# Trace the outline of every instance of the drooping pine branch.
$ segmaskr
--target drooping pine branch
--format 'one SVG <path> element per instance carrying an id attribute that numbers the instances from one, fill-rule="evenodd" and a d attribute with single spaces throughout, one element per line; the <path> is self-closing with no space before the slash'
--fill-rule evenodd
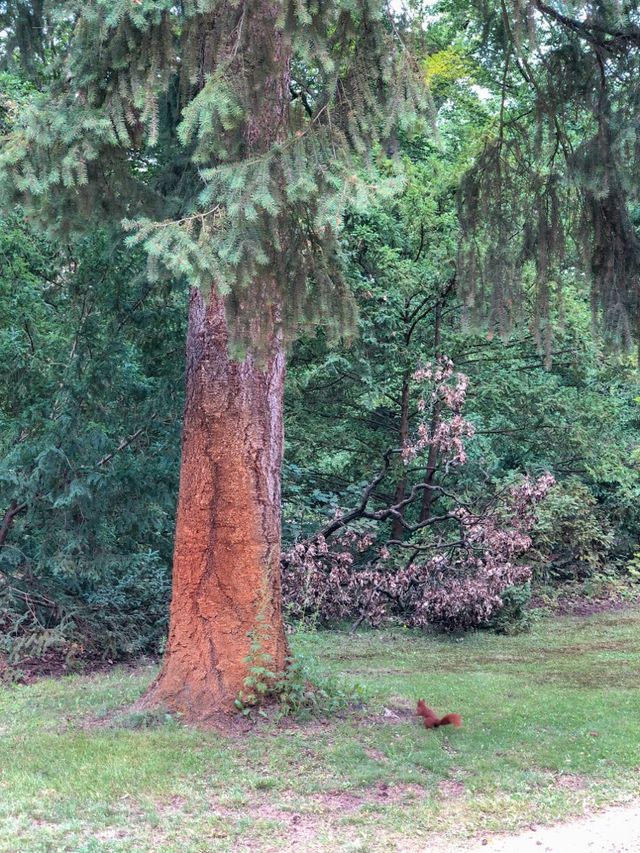
<path id="1" fill-rule="evenodd" d="M 637 229 L 637 190 L 640 173 L 640 140 L 637 134 L 637 113 L 640 103 L 640 32 L 636 10 L 607 0 L 561 4 L 539 0 L 519 0 L 514 5 L 503 1 L 479 4 L 476 25 L 483 28 L 484 66 L 501 80 L 494 93 L 501 103 L 499 124 L 464 179 L 460 195 L 460 218 L 466 238 L 461 256 L 461 277 L 470 313 L 489 317 L 489 322 L 508 331 L 530 291 L 537 295 L 538 341 L 550 353 L 549 313 L 565 272 L 580 266 L 591 285 L 594 314 L 610 337 L 626 347 L 638 338 L 640 310 L 640 245 Z"/>

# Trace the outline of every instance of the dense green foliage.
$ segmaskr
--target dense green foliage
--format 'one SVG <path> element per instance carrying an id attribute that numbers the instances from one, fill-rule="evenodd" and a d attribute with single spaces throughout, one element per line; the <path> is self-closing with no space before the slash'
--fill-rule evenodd
<path id="1" fill-rule="evenodd" d="M 69 257 L 56 253 L 51 260 L 73 310 L 61 305 L 70 327 L 56 325 L 55 392 L 30 370 L 24 378 L 35 405 L 50 411 L 51 431 L 13 424 L 7 436 L 9 450 L 17 442 L 25 452 L 22 467 L 7 459 L 9 487 L 3 525 L 7 586 L 6 629 L 12 634 L 54 629 L 86 639 L 111 654 L 149 647 L 162 629 L 167 577 L 166 495 L 174 493 L 177 419 L 170 376 L 181 369 L 173 319 L 185 303 L 173 286 L 212 288 L 227 296 L 227 313 L 238 341 L 269 345 L 277 331 L 293 337 L 303 323 L 324 316 L 341 329 L 353 324 L 352 299 L 341 280 L 336 237 L 346 197 L 365 197 L 366 182 L 354 179 L 355 164 L 399 124 L 415 123 L 423 89 L 380 0 L 293 3 L 147 0 L 40 2 L 0 2 L 1 123 L 0 192 L 7 215 L 16 203 L 32 225 L 70 243 Z M 131 340 L 120 316 L 122 302 L 136 304 L 132 286 L 160 295 L 146 310 Z M 47 317 L 47 295 L 36 263 L 35 307 Z M 143 243 L 148 257 L 147 278 L 139 274 L 135 244 Z M 133 233 L 126 248 L 110 227 L 122 225 Z M 78 281 L 75 256 L 88 252 L 93 260 L 77 264 L 86 279 Z M 18 281 L 19 300 L 31 295 L 27 282 Z M 129 282 L 121 282 L 129 265 L 137 270 Z M 19 318 L 10 306 L 12 336 Z M 43 505 L 52 508 L 46 518 L 36 515 Z M 124 512 L 139 497 L 130 520 Z M 103 248 L 94 243 L 105 226 Z M 102 398 L 107 379 L 111 397 Z M 8 391 L 7 407 L 17 408 Z"/>
<path id="2" fill-rule="evenodd" d="M 489 320 L 506 329 L 519 314 L 527 284 L 535 283 L 538 334 L 550 347 L 548 321 L 558 284 L 567 270 L 583 269 L 589 282 L 594 312 L 602 327 L 618 344 L 637 344 L 640 301 L 640 242 L 637 236 L 640 163 L 637 122 L 640 99 L 640 10 L 637 3 L 614 0 L 570 0 L 562 3 L 539 0 L 477 0 L 469 5 L 443 0 L 445 38 L 461 45 L 481 84 L 495 97 L 494 122 L 473 167 L 463 179 L 460 213 L 465 239 L 461 257 L 468 300 L 482 311 L 487 282 L 492 282 Z"/>
<path id="3" fill-rule="evenodd" d="M 542 507 L 529 560 L 537 583 L 556 585 L 602 573 L 623 574 L 640 535 L 638 457 L 640 426 L 638 371 L 631 359 L 608 352 L 592 327 L 588 295 L 581 281 L 565 283 L 563 316 L 552 315 L 553 333 L 550 365 L 538 348 L 532 328 L 535 315 L 535 294 L 522 310 L 523 319 L 506 338 L 475 334 L 464 326 L 462 304 L 449 284 L 457 231 L 448 169 L 443 169 L 441 152 L 427 150 L 420 165 L 408 164 L 406 189 L 390 204 L 379 205 L 366 216 L 354 217 L 345 228 L 350 252 L 350 278 L 359 303 L 360 334 L 348 348 L 329 348 L 322 334 L 297 345 L 289 369 L 287 477 L 285 481 L 285 532 L 290 536 L 306 536 L 330 519 L 337 509 L 357 506 L 362 488 L 380 469 L 384 451 L 402 444 L 404 387 L 419 361 L 434 358 L 434 349 L 449 356 L 470 379 L 464 415 L 476 426 L 476 435 L 467 443 L 468 463 L 445 480 L 470 502 L 481 501 L 523 475 L 552 471 L 558 483 Z M 374 507 L 388 506 L 426 477 L 423 469 L 397 464 L 374 492 Z M 410 436 L 422 417 L 412 401 L 406 414 Z M 377 533 L 378 545 L 395 536 L 389 524 Z M 409 548 L 397 560 L 414 561 L 416 554 Z M 415 522 L 424 505 L 422 501 L 408 515 Z M 433 508 L 440 511 L 444 503 L 435 501 Z"/>
<path id="4" fill-rule="evenodd" d="M 546 347 L 541 346 L 537 326 L 540 308 L 536 281 L 530 277 L 509 334 L 497 335 L 470 329 L 456 262 L 464 225 L 456 215 L 457 202 L 479 142 L 492 130 L 494 119 L 488 94 L 477 91 L 458 52 L 440 50 L 427 57 L 426 72 L 437 98 L 439 138 L 402 140 L 401 150 L 405 180 L 402 193 L 347 218 L 344 231 L 349 280 L 359 305 L 360 333 L 350 347 L 328 347 L 323 334 L 297 344 L 289 369 L 287 480 L 285 484 L 285 531 L 292 537 L 308 536 L 338 510 L 359 505 L 361 490 L 380 470 L 385 451 L 411 441 L 424 417 L 416 405 L 413 373 L 418 365 L 445 353 L 470 380 L 463 414 L 475 425 L 475 436 L 466 443 L 468 463 L 446 475 L 436 453 L 407 466 L 398 461 L 375 488 L 369 509 L 380 510 L 411 494 L 423 482 L 447 485 L 468 504 L 478 507 L 521 477 L 551 471 L 558 483 L 540 510 L 540 519 L 529 558 L 537 584 L 558 584 L 604 573 L 628 575 L 626 566 L 640 534 L 638 458 L 640 431 L 637 369 L 632 359 L 609 350 L 591 322 L 589 282 L 576 270 L 563 272 L 562 301 L 548 306 Z M 389 568 L 416 561 L 415 547 L 435 542 L 388 523 L 376 529 L 376 547 L 404 538 Z M 427 492 L 404 510 L 405 519 L 414 524 L 432 512 L 442 513 L 451 504 Z M 372 551 L 366 549 L 357 557 L 356 567 L 371 564 Z"/>
<path id="5" fill-rule="evenodd" d="M 22 220 L 14 218 L 3 228 L 1 289 L 3 362 L 12 367 L 3 374 L 1 494 L 4 509 L 23 507 L 12 519 L 1 553 L 4 644 L 17 655 L 59 642 L 75 642 L 110 656 L 158 649 L 166 623 L 180 430 L 185 293 L 145 281 L 144 264 L 122 245 L 115 252 L 107 233 L 60 250 L 35 238 Z M 533 553 L 537 582 L 557 584 L 603 572 L 623 572 L 640 538 L 637 450 L 640 440 L 637 371 L 622 358 L 604 354 L 591 328 L 587 295 L 574 288 L 566 291 L 564 323 L 555 329 L 553 365 L 547 370 L 527 326 L 517 328 L 509 340 L 489 339 L 463 329 L 459 302 L 451 292 L 443 301 L 439 345 L 471 379 L 466 413 L 478 429 L 468 446 L 470 462 L 456 472 L 455 485 L 469 497 L 495 490 L 524 472 L 551 470 L 559 481 L 541 512 Z M 385 449 L 399 443 L 403 381 L 419 360 L 433 353 L 436 296 L 449 283 L 438 276 L 451 272 L 447 253 L 455 251 L 456 219 L 451 211 L 450 170 L 442 167 L 440 181 L 432 180 L 440 154 L 428 146 L 413 151 L 404 191 L 394 199 L 348 219 L 345 231 L 349 279 L 359 305 L 359 336 L 347 347 L 329 347 L 322 333 L 299 342 L 292 354 L 287 386 L 284 530 L 286 543 L 315 532 L 340 508 L 357 502 L 361 487 L 377 470 Z M 408 343 L 405 300 L 429 297 Z M 405 472 L 400 465 L 380 492 L 383 504 Z"/>
<path id="6" fill-rule="evenodd" d="M 259 54 L 262 4 L 144 0 L 49 3 L 0 2 L 0 180 L 4 203 L 0 225 L 0 580 L 0 631 L 4 648 L 17 655 L 61 643 L 112 657 L 160 648 L 166 621 L 178 466 L 187 285 L 219 283 L 243 340 L 249 326 L 268 338 L 279 311 L 292 346 L 287 383 L 283 531 L 286 546 L 312 535 L 337 513 L 356 506 L 389 449 L 403 447 L 418 422 L 413 375 L 418 365 L 446 354 L 469 379 L 464 413 L 477 432 L 467 444 L 468 462 L 446 475 L 462 501 L 481 506 L 524 477 L 550 471 L 558 481 L 541 510 L 530 555 L 535 588 L 608 575 L 636 578 L 640 530 L 640 384 L 633 360 L 609 346 L 635 338 L 638 309 L 637 143 L 631 122 L 637 112 L 638 14 L 634 3 L 568 3 L 575 18 L 558 19 L 558 4 L 440 1 L 423 27 L 385 17 L 382 2 L 282 2 L 278 22 L 292 51 L 291 85 L 281 132 L 257 140 L 256 123 L 276 120 L 254 93 L 276 83 L 276 69 Z M 371 498 L 376 509 L 398 502 L 418 483 L 442 483 L 438 457 L 426 455 L 408 467 L 396 456 Z M 390 565 L 401 566 L 421 540 L 387 519 L 375 529 L 375 547 L 400 539 Z M 522 618 L 529 587 L 510 591 L 498 630 Z M 411 523 L 441 507 L 426 489 L 404 514 Z M 425 104 L 435 127 L 424 131 Z M 430 88 L 415 87 L 417 69 Z"/>
<path id="7" fill-rule="evenodd" d="M 178 463 L 182 389 L 182 360 L 185 314 L 185 294 L 168 286 L 148 285 L 139 259 L 101 232 L 73 246 L 57 248 L 36 238 L 22 219 L 16 217 L 2 222 L 0 256 L 5 260 L 0 271 L 0 356 L 4 365 L 0 397 L 0 492 L 4 516 L 0 554 L 0 619 L 5 647 L 16 654 L 40 652 L 64 639 L 109 656 L 157 649 L 165 630 Z"/>
<path id="8" fill-rule="evenodd" d="M 293 0 L 252 2 L 147 0 L 36 3 L 43 38 L 37 46 L 19 42 L 17 34 L 33 6 L 7 0 L 5 15 L 8 31 L 17 33 L 0 51 L 10 67 L 16 62 L 37 84 L 12 115 L 12 127 L 0 150 L 0 193 L 26 206 L 51 232 L 65 232 L 101 218 L 122 221 L 148 252 L 151 277 L 166 273 L 208 291 L 212 285 L 227 296 L 227 310 L 240 334 L 256 345 L 273 333 L 274 323 L 293 337 L 301 324 L 323 318 L 352 324 L 350 296 L 341 283 L 335 243 L 345 200 L 367 196 L 366 182 L 356 180 L 354 164 L 375 144 L 390 138 L 395 127 L 416 124 L 424 87 L 414 85 L 415 66 L 390 25 L 384 0 Z"/>

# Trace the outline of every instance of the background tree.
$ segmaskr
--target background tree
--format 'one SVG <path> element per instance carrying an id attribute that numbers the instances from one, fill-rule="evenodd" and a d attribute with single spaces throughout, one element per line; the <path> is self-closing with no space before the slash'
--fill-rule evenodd
<path id="1" fill-rule="evenodd" d="M 638 178 L 640 166 L 636 119 L 640 97 L 640 32 L 637 4 L 603 0 L 563 3 L 523 0 L 513 3 L 485 1 L 460 5 L 448 0 L 438 6 L 443 12 L 442 24 L 452 26 L 459 44 L 480 70 L 478 81 L 497 99 L 494 123 L 460 190 L 460 212 L 465 238 L 460 264 L 470 313 L 488 315 L 491 324 L 507 330 L 525 299 L 523 290 L 532 278 L 536 282 L 539 321 L 535 331 L 548 353 L 550 345 L 549 305 L 557 296 L 564 270 L 580 267 L 590 284 L 594 317 L 614 344 L 628 347 L 637 342 L 640 311 L 640 243 L 638 239 Z"/>
<path id="2" fill-rule="evenodd" d="M 157 652 L 164 641 L 177 481 L 182 403 L 182 359 L 185 319 L 185 294 L 168 282 L 149 286 L 143 260 L 108 233 L 97 231 L 71 245 L 54 247 L 32 232 L 20 216 L 1 220 L 0 253 L 0 354 L 5 365 L 0 386 L 0 490 L 3 512 L 0 522 L 0 599 L 1 647 L 11 652 L 11 660 L 45 654 L 116 657 Z"/>
<path id="3" fill-rule="evenodd" d="M 464 320 L 469 311 L 452 279 L 464 226 L 456 217 L 456 198 L 492 130 L 501 99 L 477 84 L 485 72 L 461 43 L 442 42 L 440 25 L 436 23 L 425 68 L 437 109 L 440 148 L 434 140 L 402 140 L 401 149 L 407 183 L 393 201 L 348 218 L 345 230 L 351 286 L 359 301 L 360 332 L 352 348 L 327 349 L 322 336 L 297 344 L 289 371 L 287 470 L 285 485 L 285 531 L 295 542 L 329 526 L 339 535 L 331 516 L 343 507 L 358 507 L 362 491 L 380 468 L 385 450 L 401 447 L 423 417 L 406 391 L 417 363 L 447 352 L 470 379 L 464 413 L 477 429 L 464 466 L 455 470 L 454 489 L 472 504 L 501 492 L 516 477 L 551 470 L 558 483 L 540 511 L 543 516 L 535 561 L 536 581 L 582 579 L 604 571 L 623 572 L 637 540 L 637 514 L 631 508 L 638 494 L 637 455 L 637 372 L 627 357 L 605 352 L 602 339 L 594 333 L 589 314 L 589 279 L 568 267 L 559 279 L 563 300 L 548 306 L 546 367 L 539 351 L 539 289 L 531 268 L 522 269 L 522 301 L 512 319 L 511 332 L 500 337 L 472 330 Z M 369 512 L 387 513 L 385 525 L 375 530 L 375 551 L 404 549 L 385 569 L 390 576 L 415 559 L 416 531 L 408 535 L 396 517 L 391 525 L 388 508 L 419 485 L 426 499 L 405 505 L 406 520 L 414 524 L 433 510 L 445 511 L 448 499 L 419 484 L 439 482 L 438 459 L 435 443 L 421 465 L 390 465 L 370 493 Z M 335 553 L 350 552 L 351 572 L 371 569 L 371 550 L 345 547 L 345 541 L 335 544 Z M 363 514 L 354 513 L 353 526 L 362 525 Z"/>
<path id="4" fill-rule="evenodd" d="M 162 18 L 162 4 L 76 7 L 0 2 L 0 51 L 10 72 L 0 74 L 0 119 L 4 189 L 25 206 L 3 211 L 0 344 L 7 369 L 0 391 L 0 631 L 2 647 L 17 656 L 56 645 L 63 651 L 112 657 L 156 650 L 163 641 L 179 449 L 177 435 L 188 282 L 198 281 L 207 293 L 215 270 L 227 320 L 221 330 L 247 369 L 239 377 L 205 330 L 192 336 L 192 400 L 210 394 L 230 417 L 207 418 L 223 449 L 238 437 L 227 426 L 248 399 L 209 382 L 215 364 L 233 384 L 255 375 L 257 393 L 279 347 L 301 332 L 290 352 L 285 398 L 284 534 L 287 552 L 359 505 L 363 490 L 381 470 L 385 452 L 413 441 L 420 418 L 413 376 L 418 365 L 446 352 L 468 378 L 464 414 L 475 426 L 465 465 L 449 469 L 448 484 L 468 504 L 489 509 L 516 483 L 549 469 L 558 482 L 540 508 L 528 562 L 537 588 L 579 582 L 588 588 L 630 577 L 639 537 L 638 371 L 591 326 L 591 270 L 580 262 L 586 231 L 577 227 L 582 182 L 554 146 L 537 149 L 538 121 L 531 88 L 516 67 L 494 3 L 471 15 L 468 4 L 440 3 L 421 27 L 398 23 L 429 85 L 437 132 L 417 133 L 410 122 L 389 135 L 383 119 L 344 136 L 348 112 L 322 107 L 332 73 L 351 74 L 351 48 L 336 67 L 337 42 L 320 72 L 288 28 L 293 54 L 288 139 L 247 162 L 240 135 L 257 102 L 237 113 L 219 86 L 235 88 L 236 79 L 189 80 L 182 58 L 193 11 L 168 9 L 167 49 L 182 61 L 165 78 L 153 77 L 123 121 L 129 141 L 117 134 L 116 104 L 127 104 L 128 54 Z M 395 453 L 371 493 L 367 511 L 383 514 L 370 531 L 361 515 L 326 538 L 329 553 L 349 562 L 344 587 L 355 590 L 362 570 L 383 569 L 385 585 L 408 566 L 421 535 L 407 528 L 448 507 L 422 484 L 442 485 L 442 457 L 431 448 L 405 465 Z M 545 309 L 536 243 L 522 243 L 537 221 L 538 183 L 553 153 L 565 253 L 548 265 Z M 229 477 L 228 523 L 213 542 L 214 549 L 239 548 L 238 522 L 257 479 L 249 477 L 239 487 Z M 189 106 L 214 87 L 218 93 L 210 110 L 225 109 L 224 134 L 202 106 L 201 128 Z M 583 138 L 585 88 L 564 118 L 574 146 Z M 194 293 L 192 329 L 215 326 L 220 301 L 209 300 L 209 313 Z M 356 622 L 364 609 L 377 620 L 374 598 L 363 592 L 340 613 Z M 528 592 L 520 587 L 498 617 L 502 626 L 520 613 Z M 149 262 L 117 232 L 122 215 L 130 221 L 132 243 L 146 243 Z M 630 78 L 621 74 L 612 94 L 623 117 Z M 90 189 L 73 176 L 91 136 L 86 176 Z M 206 147 L 235 142 L 232 153 L 207 162 Z M 202 498 L 195 515 L 201 532 L 215 504 Z M 192 465 L 196 482 L 213 488 L 209 466 Z M 79 63 L 86 43 L 104 56 L 104 63 Z M 188 434 L 205 448 L 196 405 Z M 151 121 L 140 117 L 157 105 L 157 140 L 150 142 Z M 338 341 L 338 326 L 357 328 L 350 347 Z M 473 314 L 491 318 L 487 335 L 468 323 Z M 489 157 L 503 117 L 501 160 Z M 514 274 L 519 307 L 503 298 Z M 394 36 L 392 24 L 377 20 L 383 40 Z M 475 305 L 470 304 L 473 257 L 477 269 Z M 532 67 L 541 76 L 545 65 L 531 47 Z M 208 613 L 203 610 L 191 622 L 205 632 Z M 379 135 L 368 160 L 357 151 Z M 215 180 L 220 207 L 204 194 Z M 495 195 L 497 162 L 502 173 L 501 195 Z M 263 296 L 276 312 L 257 312 Z M 47 242 L 40 229 L 43 222 L 56 236 Z M 357 545 L 374 533 L 370 549 Z M 391 514 L 418 487 L 416 497 Z M 123 38 L 104 48 L 100 39 Z"/>

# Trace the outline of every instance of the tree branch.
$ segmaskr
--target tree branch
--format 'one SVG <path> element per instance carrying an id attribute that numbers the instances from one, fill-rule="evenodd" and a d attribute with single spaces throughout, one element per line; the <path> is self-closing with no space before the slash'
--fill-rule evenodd
<path id="1" fill-rule="evenodd" d="M 14 500 L 11 503 L 4 516 L 0 525 L 0 547 L 3 546 L 9 532 L 14 519 L 18 514 L 26 509 L 28 505 L 27 501 L 19 504 Z"/>
<path id="2" fill-rule="evenodd" d="M 120 452 L 132 444 L 139 435 L 143 432 L 145 428 L 141 427 L 132 434 L 128 439 L 122 440 L 120 444 L 110 453 L 106 455 L 96 463 L 95 467 L 101 467 L 110 461 Z M 156 415 L 152 415 L 151 419 L 152 421 Z"/>

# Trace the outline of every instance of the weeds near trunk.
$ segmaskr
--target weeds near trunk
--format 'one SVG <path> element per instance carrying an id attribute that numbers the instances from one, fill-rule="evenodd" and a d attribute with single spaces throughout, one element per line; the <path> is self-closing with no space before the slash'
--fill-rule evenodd
<path id="1" fill-rule="evenodd" d="M 259 620 L 258 626 L 251 634 L 251 647 L 245 662 L 248 666 L 248 674 L 244 681 L 244 688 L 235 700 L 236 708 L 246 717 L 258 716 L 278 720 L 285 718 L 307 719 L 313 716 L 330 716 L 346 709 L 363 706 L 366 692 L 360 684 L 346 685 L 337 679 L 319 675 L 305 658 L 299 655 L 288 656 L 285 669 L 277 672 L 272 668 L 273 656 L 265 651 L 264 634 L 269 629 L 264 620 Z"/>

